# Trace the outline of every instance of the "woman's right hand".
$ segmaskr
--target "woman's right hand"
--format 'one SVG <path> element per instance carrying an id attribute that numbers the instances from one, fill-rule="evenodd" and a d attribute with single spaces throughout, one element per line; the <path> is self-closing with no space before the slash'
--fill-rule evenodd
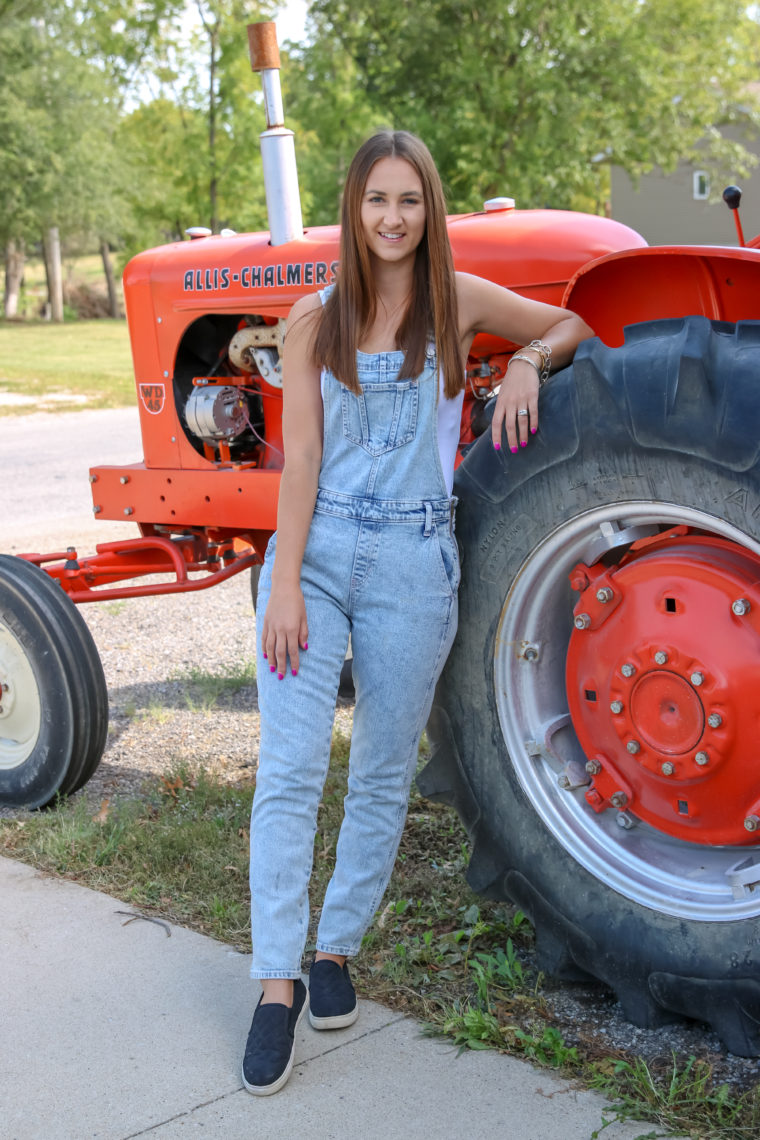
<path id="1" fill-rule="evenodd" d="M 278 587 L 273 580 L 262 628 L 262 648 L 271 672 L 277 672 L 279 680 L 285 678 L 289 657 L 292 676 L 297 675 L 299 668 L 299 650 L 308 648 L 308 627 L 305 603 L 300 585 Z"/>

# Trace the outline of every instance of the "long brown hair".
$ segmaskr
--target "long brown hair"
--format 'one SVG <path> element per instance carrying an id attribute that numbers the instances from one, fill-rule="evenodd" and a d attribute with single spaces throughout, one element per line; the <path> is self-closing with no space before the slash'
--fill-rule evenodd
<path id="1" fill-rule="evenodd" d="M 458 330 L 457 299 L 453 259 L 447 230 L 445 201 L 441 180 L 429 150 L 419 138 L 407 131 L 378 131 L 360 147 L 353 159 L 346 178 L 341 209 L 340 266 L 336 284 L 322 311 L 314 343 L 314 358 L 319 365 L 328 369 L 351 391 L 361 393 L 355 357 L 361 338 L 373 323 L 377 309 L 377 294 L 361 220 L 362 201 L 371 169 L 381 158 L 398 157 L 412 164 L 422 182 L 426 221 L 424 235 L 416 251 L 411 298 L 397 332 L 398 345 L 405 353 L 401 376 L 416 377 L 423 371 L 428 340 L 434 338 L 438 363 L 443 370 L 445 396 L 453 398 L 464 384 L 462 356 Z"/>

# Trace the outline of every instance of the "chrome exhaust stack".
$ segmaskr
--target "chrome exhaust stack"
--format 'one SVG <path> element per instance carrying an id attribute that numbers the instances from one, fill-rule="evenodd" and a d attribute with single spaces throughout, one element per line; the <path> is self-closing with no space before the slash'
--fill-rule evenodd
<path id="1" fill-rule="evenodd" d="M 249 51 L 252 70 L 260 73 L 263 90 L 267 128 L 260 137 L 271 244 L 276 247 L 303 236 L 303 225 L 294 146 L 294 133 L 284 127 L 284 116 L 279 73 L 280 59 L 275 22 L 269 21 L 247 25 Z"/>

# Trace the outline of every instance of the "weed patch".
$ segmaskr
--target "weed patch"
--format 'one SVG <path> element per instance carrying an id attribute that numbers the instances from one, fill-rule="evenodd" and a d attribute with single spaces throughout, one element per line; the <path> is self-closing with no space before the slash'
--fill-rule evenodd
<path id="1" fill-rule="evenodd" d="M 669 1135 L 687 1135 L 699 1140 L 747 1140 L 760 1134 L 760 1092 L 757 1088 L 740 1093 L 727 1084 L 715 1082 L 710 1064 L 692 1056 L 681 1060 L 674 1053 L 669 1059 L 663 1058 L 659 1064 L 649 1064 L 642 1059 L 606 1061 L 591 1066 L 587 1072 L 588 1083 L 615 1101 L 609 1123 L 613 1118 L 654 1122 Z M 592 1140 L 602 1135 L 602 1129 L 593 1134 Z"/>
<path id="2" fill-rule="evenodd" d="M 194 667 L 175 674 L 174 679 L 183 683 L 184 699 L 187 706 L 191 711 L 207 712 L 225 703 L 224 698 L 238 693 L 241 689 L 254 683 L 256 675 L 255 660 L 251 658 L 240 663 L 233 663 L 220 670 L 213 672 Z"/>

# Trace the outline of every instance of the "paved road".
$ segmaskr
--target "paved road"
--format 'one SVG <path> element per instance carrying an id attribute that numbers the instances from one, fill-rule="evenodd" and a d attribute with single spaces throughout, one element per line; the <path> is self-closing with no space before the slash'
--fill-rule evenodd
<path id="1" fill-rule="evenodd" d="M 88 475 L 90 466 L 99 463 L 127 463 L 141 461 L 143 454 L 137 409 L 124 409 L 35 414 L 0 418 L 0 552 L 17 553 L 31 549 L 39 550 L 43 537 L 53 546 L 79 545 L 82 552 L 98 542 L 138 533 L 133 525 L 94 520 Z"/>

